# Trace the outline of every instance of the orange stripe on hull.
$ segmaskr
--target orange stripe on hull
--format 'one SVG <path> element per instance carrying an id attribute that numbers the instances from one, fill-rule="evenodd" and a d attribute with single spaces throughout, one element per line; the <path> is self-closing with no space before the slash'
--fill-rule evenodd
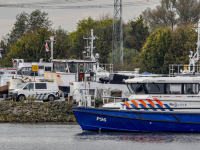
<path id="1" fill-rule="evenodd" d="M 122 102 L 128 107 L 129 109 L 129 103 L 127 102 Z"/>
<path id="2" fill-rule="evenodd" d="M 160 105 L 163 109 L 163 103 L 158 100 L 157 98 L 152 98 Z"/>
<path id="3" fill-rule="evenodd" d="M 153 103 L 153 101 L 149 99 L 145 99 L 152 105 L 155 109 L 155 103 Z"/>
<path id="4" fill-rule="evenodd" d="M 138 103 L 136 101 L 132 100 L 131 102 L 138 108 Z"/>
<path id="5" fill-rule="evenodd" d="M 140 103 L 144 105 L 143 106 L 147 107 L 147 105 L 143 100 L 139 100 Z"/>

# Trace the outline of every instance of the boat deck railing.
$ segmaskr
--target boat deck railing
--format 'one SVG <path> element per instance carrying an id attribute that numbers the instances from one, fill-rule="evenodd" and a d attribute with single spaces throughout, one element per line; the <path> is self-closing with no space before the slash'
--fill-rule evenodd
<path id="1" fill-rule="evenodd" d="M 191 75 L 191 76 L 193 75 L 198 76 L 196 75 L 200 75 L 200 65 L 190 66 L 187 64 L 170 64 L 169 67 L 169 76 L 178 76 Z M 195 68 L 195 72 L 192 72 L 191 69 L 192 71 L 194 66 Z"/>
<path id="2" fill-rule="evenodd" d="M 103 69 L 109 72 L 109 73 L 113 73 L 113 64 L 110 64 L 103 63 L 99 64 L 99 66 L 105 68 Z"/>
<path id="3" fill-rule="evenodd" d="M 114 103 L 119 102 L 128 101 L 128 97 L 116 97 L 106 96 L 108 97 L 104 96 L 102 97 L 103 99 L 103 104 L 110 103 Z"/>

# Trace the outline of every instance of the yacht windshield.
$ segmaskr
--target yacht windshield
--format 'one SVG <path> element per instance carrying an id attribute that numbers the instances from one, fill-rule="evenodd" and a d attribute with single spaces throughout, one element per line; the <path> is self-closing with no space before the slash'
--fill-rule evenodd
<path id="1" fill-rule="evenodd" d="M 130 92 L 130 93 L 135 94 L 145 94 L 145 88 L 144 90 L 145 86 L 144 88 L 143 84 L 135 83 L 131 84 L 127 84 L 128 88 Z"/>
<path id="2" fill-rule="evenodd" d="M 127 86 L 131 94 L 135 94 L 135 92 L 131 84 L 127 84 Z"/>
<path id="3" fill-rule="evenodd" d="M 135 84 L 132 84 L 133 87 L 137 95 L 138 94 L 145 94 L 145 92 L 143 84 L 137 84 L 139 83 Z"/>
<path id="4" fill-rule="evenodd" d="M 57 72 L 65 72 L 66 70 L 66 63 L 64 62 L 53 62 L 54 66 L 54 71 Z"/>

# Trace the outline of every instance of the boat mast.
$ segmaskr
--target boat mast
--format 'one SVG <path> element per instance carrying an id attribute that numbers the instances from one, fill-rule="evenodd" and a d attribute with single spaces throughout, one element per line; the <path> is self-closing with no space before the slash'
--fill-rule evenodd
<path id="1" fill-rule="evenodd" d="M 85 39 L 87 39 L 91 40 L 89 48 L 88 46 L 84 48 L 90 49 L 90 58 L 92 61 L 96 61 L 95 57 L 94 56 L 94 48 L 97 48 L 93 46 L 94 40 L 99 38 L 97 38 L 97 37 L 93 35 L 93 29 L 91 29 L 91 37 L 87 38 L 82 37 Z"/>
<path id="2" fill-rule="evenodd" d="M 195 72 L 195 64 L 199 61 L 200 53 L 200 21 L 199 19 L 198 26 L 198 37 L 197 46 L 197 50 L 195 54 L 193 56 L 193 52 L 191 50 L 190 53 L 189 58 L 190 56 L 189 65 L 189 71 L 191 72 Z M 193 68 L 191 71 L 191 67 L 193 66 Z"/>

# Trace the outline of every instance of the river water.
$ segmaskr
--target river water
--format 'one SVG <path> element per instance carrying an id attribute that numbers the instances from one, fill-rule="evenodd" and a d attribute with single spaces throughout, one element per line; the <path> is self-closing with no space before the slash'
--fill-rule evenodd
<path id="1" fill-rule="evenodd" d="M 5 150 L 62 150 L 125 150 L 200 150 L 200 133 L 149 133 L 109 132 L 100 132 L 82 131 L 81 127 L 77 124 L 59 123 L 51 123 L 45 124 L 41 123 L 35 124 L 16 124 L 4 123 L 0 125 L 0 149 Z"/>

